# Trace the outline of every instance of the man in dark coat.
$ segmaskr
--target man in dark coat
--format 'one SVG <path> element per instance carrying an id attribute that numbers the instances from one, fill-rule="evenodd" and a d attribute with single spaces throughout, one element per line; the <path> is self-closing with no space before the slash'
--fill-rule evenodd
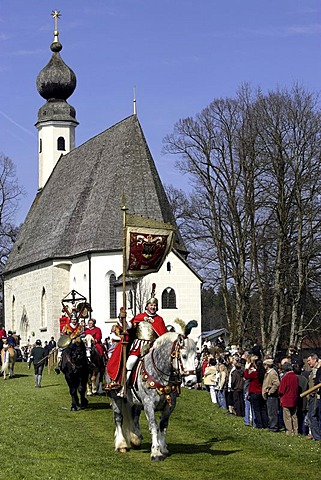
<path id="1" fill-rule="evenodd" d="M 37 339 L 35 345 L 32 349 L 30 355 L 28 367 L 30 368 L 32 362 L 34 366 L 35 381 L 35 385 L 36 389 L 41 387 L 42 374 L 45 362 L 44 359 L 45 355 L 45 351 L 41 344 L 41 340 Z"/>
<path id="2" fill-rule="evenodd" d="M 53 336 L 52 336 L 48 344 L 49 350 L 50 351 L 55 348 L 56 348 L 56 341 L 55 341 Z"/>

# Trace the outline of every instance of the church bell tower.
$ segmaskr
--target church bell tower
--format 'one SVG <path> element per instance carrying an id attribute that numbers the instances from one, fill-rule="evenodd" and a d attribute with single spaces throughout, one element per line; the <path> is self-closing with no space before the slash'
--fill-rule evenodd
<path id="1" fill-rule="evenodd" d="M 62 49 L 62 45 L 59 40 L 58 23 L 60 16 L 60 12 L 54 11 L 52 15 L 54 19 L 54 38 L 50 48 L 53 53 L 49 63 L 42 69 L 37 78 L 36 84 L 38 92 L 47 102 L 38 110 L 38 120 L 35 125 L 38 130 L 38 189 L 41 190 L 46 183 L 61 155 L 68 153 L 75 147 L 75 129 L 78 124 L 74 107 L 69 104 L 66 100 L 72 95 L 76 87 L 76 77 L 74 72 L 65 64 L 60 55 Z"/>

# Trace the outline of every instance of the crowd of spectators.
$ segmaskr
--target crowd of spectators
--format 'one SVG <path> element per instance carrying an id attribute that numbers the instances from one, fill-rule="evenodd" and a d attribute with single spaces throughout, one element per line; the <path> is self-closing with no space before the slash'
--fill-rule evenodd
<path id="1" fill-rule="evenodd" d="M 211 400 L 228 415 L 235 415 L 244 418 L 244 425 L 260 429 L 266 429 L 274 433 L 282 431 L 291 436 L 303 435 L 312 440 L 321 441 L 321 361 L 316 353 L 311 353 L 304 361 L 301 355 L 296 351 L 294 347 L 290 347 L 284 356 L 278 360 L 264 356 L 261 345 L 257 344 L 245 351 L 235 345 L 225 347 L 216 343 L 209 345 L 205 344 L 198 356 L 198 387 L 209 391 Z"/>

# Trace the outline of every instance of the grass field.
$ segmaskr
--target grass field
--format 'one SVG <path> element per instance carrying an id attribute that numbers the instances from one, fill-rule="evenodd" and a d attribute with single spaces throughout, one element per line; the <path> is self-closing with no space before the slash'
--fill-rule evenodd
<path id="1" fill-rule="evenodd" d="M 120 454 L 113 450 L 113 424 L 112 413 L 107 396 L 89 398 L 89 409 L 70 413 L 70 398 L 63 374 L 57 376 L 54 372 L 50 375 L 45 371 L 41 390 L 34 387 L 33 369 L 28 370 L 27 364 L 16 364 L 16 377 L 5 381 L 0 376 L 0 410 L 1 414 L 0 437 L 0 479 L 25 480 L 37 479 L 46 480 L 124 479 L 129 480 L 202 479 L 207 478 L 225 480 L 234 478 L 239 479 L 293 480 L 298 477 L 320 479 L 320 464 L 321 444 L 301 437 L 288 437 L 283 433 L 274 434 L 244 426 L 241 418 L 226 415 L 210 402 L 209 394 L 205 391 L 183 390 L 176 409 L 171 418 L 167 437 L 171 456 L 162 463 L 150 462 L 150 438 L 145 418 L 142 414 L 143 445 L 141 450 Z"/>

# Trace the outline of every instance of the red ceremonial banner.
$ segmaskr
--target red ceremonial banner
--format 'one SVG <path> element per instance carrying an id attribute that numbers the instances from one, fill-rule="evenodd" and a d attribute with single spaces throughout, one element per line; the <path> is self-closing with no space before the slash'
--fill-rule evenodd
<path id="1" fill-rule="evenodd" d="M 134 276 L 142 276 L 159 270 L 172 247 L 173 239 L 174 227 L 170 224 L 132 215 L 128 215 L 130 224 L 136 223 L 136 225 L 126 225 L 126 246 L 127 274 Z"/>

